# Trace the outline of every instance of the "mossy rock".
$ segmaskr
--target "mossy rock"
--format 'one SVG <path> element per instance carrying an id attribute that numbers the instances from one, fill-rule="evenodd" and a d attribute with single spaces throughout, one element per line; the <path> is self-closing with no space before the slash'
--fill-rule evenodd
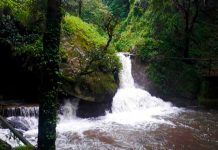
<path id="1" fill-rule="evenodd" d="M 63 85 L 64 91 L 66 91 L 68 95 L 76 97 L 80 99 L 76 115 L 82 118 L 86 118 L 104 116 L 106 111 L 111 111 L 112 101 L 118 87 L 112 74 L 108 73 L 94 73 L 89 75 L 81 77 L 82 78 L 76 79 L 77 80 L 67 77 L 65 77 L 65 82 Z"/>
<path id="2" fill-rule="evenodd" d="M 89 89 L 94 95 L 101 94 L 107 91 L 115 90 L 117 87 L 116 83 L 115 82 L 114 78 L 111 74 L 107 73 L 108 74 L 100 73 L 96 73 L 87 77 L 85 77 L 84 81 L 89 87 Z"/>
<path id="3" fill-rule="evenodd" d="M 111 95 L 115 94 L 116 91 L 118 87 L 112 74 L 108 73 L 94 73 L 77 79 L 73 79 L 65 76 L 64 78 L 63 87 L 62 85 L 63 91 L 64 91 L 68 94 L 87 101 L 104 101 L 104 97 L 108 94 Z"/>
<path id="4" fill-rule="evenodd" d="M 88 76 L 82 77 L 78 83 L 79 88 L 81 93 L 86 93 L 84 94 L 90 95 L 94 97 L 99 97 L 100 95 L 104 95 L 104 94 L 109 92 L 112 91 L 116 91 L 117 87 L 116 83 L 113 76 L 111 74 L 107 73 L 108 74 L 100 73 L 95 73 L 93 74 Z"/>

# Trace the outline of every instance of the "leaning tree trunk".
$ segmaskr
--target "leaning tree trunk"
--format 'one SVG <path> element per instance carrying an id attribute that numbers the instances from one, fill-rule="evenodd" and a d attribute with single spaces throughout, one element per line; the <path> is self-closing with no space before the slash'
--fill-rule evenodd
<path id="1" fill-rule="evenodd" d="M 44 34 L 43 41 L 44 60 L 42 67 L 42 82 L 40 102 L 39 109 L 38 142 L 38 150 L 55 150 L 56 131 L 57 113 L 57 105 L 58 87 L 59 77 L 58 79 L 59 67 L 59 53 L 60 37 L 61 15 L 61 0 L 48 0 L 47 3 L 46 26 L 46 30 Z"/>

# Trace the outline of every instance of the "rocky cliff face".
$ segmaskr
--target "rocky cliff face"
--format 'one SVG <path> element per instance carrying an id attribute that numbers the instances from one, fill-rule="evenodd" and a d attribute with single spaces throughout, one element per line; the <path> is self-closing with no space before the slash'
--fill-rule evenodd
<path id="1" fill-rule="evenodd" d="M 140 58 L 136 56 L 133 56 L 132 59 L 132 74 L 135 82 L 137 86 L 143 89 L 144 89 L 153 95 L 158 95 L 158 90 L 152 82 L 153 81 L 149 80 L 148 74 L 146 72 L 146 68 L 148 64 L 142 62 Z"/>

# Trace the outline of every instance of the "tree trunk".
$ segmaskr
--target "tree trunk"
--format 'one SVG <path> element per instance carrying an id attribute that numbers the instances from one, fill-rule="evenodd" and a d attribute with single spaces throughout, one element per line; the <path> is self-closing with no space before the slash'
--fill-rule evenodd
<path id="1" fill-rule="evenodd" d="M 108 47 L 109 47 L 113 37 L 112 33 L 111 35 L 109 35 L 107 43 L 105 47 L 104 46 L 104 51 L 107 51 Z"/>
<path id="2" fill-rule="evenodd" d="M 187 12 L 189 11 L 185 12 L 185 37 L 184 35 L 185 40 L 184 38 L 185 45 L 183 53 L 183 57 L 186 58 L 190 57 L 189 56 L 189 52 L 190 38 L 190 34 L 189 30 L 190 32 L 189 27 L 189 12 Z"/>
<path id="3" fill-rule="evenodd" d="M 27 145 L 31 145 L 32 147 L 32 144 L 28 141 L 17 131 L 15 130 L 17 129 L 15 129 L 8 123 L 6 119 L 5 119 L 1 116 L 0 115 L 0 120 L 3 124 L 5 126 L 18 138 L 22 143 L 23 141 L 23 144 Z"/>
<path id="4" fill-rule="evenodd" d="M 79 0 L 78 2 L 79 8 L 78 9 L 78 13 L 79 17 L 81 17 L 82 9 L 82 2 L 83 4 L 82 0 Z"/>
<path id="5" fill-rule="evenodd" d="M 192 33 L 194 29 L 194 26 L 196 22 L 198 15 L 199 11 L 199 7 L 201 3 L 201 1 L 199 0 L 189 0 L 185 1 L 173 0 L 173 1 L 178 9 L 182 14 L 182 15 L 184 18 L 185 23 L 184 32 L 184 41 L 183 56 L 184 58 L 188 58 L 189 56 L 189 52 L 191 40 Z"/>
<path id="6" fill-rule="evenodd" d="M 61 0 L 48 0 L 47 4 L 46 25 L 46 30 L 44 34 L 43 41 L 44 60 L 42 68 L 42 78 L 41 95 L 39 109 L 38 142 L 38 150 L 55 150 L 56 131 L 57 113 L 57 104 L 58 88 L 59 76 L 58 78 L 59 68 L 59 52 L 60 38 L 61 16 Z"/>
<path id="7" fill-rule="evenodd" d="M 184 58 L 188 58 L 189 57 L 189 53 L 190 41 L 190 33 L 186 32 L 185 31 L 186 36 L 185 34 L 185 46 L 183 56 Z"/>

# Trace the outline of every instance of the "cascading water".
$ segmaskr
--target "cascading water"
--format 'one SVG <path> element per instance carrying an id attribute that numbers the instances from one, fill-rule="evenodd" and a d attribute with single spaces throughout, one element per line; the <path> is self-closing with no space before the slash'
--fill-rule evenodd
<path id="1" fill-rule="evenodd" d="M 181 138 L 185 139 L 190 131 L 193 135 L 193 139 L 202 137 L 205 133 L 199 136 L 199 131 L 195 128 L 197 124 L 204 124 L 201 120 L 208 120 L 209 114 L 204 115 L 206 119 L 199 118 L 200 122 L 193 122 L 193 118 L 189 118 L 191 115 L 202 116 L 195 113 L 186 111 L 171 105 L 171 103 L 165 102 L 159 98 L 151 96 L 148 92 L 136 87 L 131 72 L 131 58 L 119 52 L 118 56 L 120 59 L 123 66 L 119 74 L 120 83 L 120 87 L 113 99 L 112 109 L 112 113 L 108 113 L 103 117 L 88 119 L 83 119 L 76 117 L 77 101 L 67 100 L 64 105 L 60 108 L 59 121 L 57 125 L 57 136 L 56 145 L 58 150 L 75 150 L 79 149 L 86 150 L 100 149 L 98 150 L 109 149 L 117 150 L 134 149 L 184 149 L 185 144 L 181 146 L 181 143 L 176 142 L 180 140 L 173 139 L 176 133 L 182 136 Z M 8 117 L 7 119 L 11 121 L 15 120 L 26 125 L 22 127 L 20 126 L 17 127 L 29 141 L 35 145 L 37 140 L 37 127 L 38 123 L 37 118 L 37 107 L 33 108 L 22 108 L 23 112 L 20 117 Z M 18 145 L 16 141 L 8 138 L 9 132 L 7 129 L 0 129 L 0 138 L 7 141 L 14 146 Z M 216 137 L 216 133 L 212 132 L 210 138 L 216 142 L 212 137 Z M 196 148 L 198 145 L 193 144 L 190 148 Z M 216 131 L 216 127 L 215 125 L 212 131 Z M 206 143 L 205 141 L 201 141 L 202 143 Z M 174 141 L 172 145 L 171 141 Z M 175 147 L 179 145 L 180 147 Z"/>
<path id="2" fill-rule="evenodd" d="M 128 112 L 146 111 L 148 109 L 155 109 L 164 111 L 171 110 L 171 104 L 167 103 L 160 99 L 152 96 L 146 91 L 143 90 L 139 88 L 136 88 L 134 84 L 134 80 L 132 76 L 131 69 L 131 60 L 129 56 L 125 56 L 124 54 L 120 53 L 118 55 L 121 61 L 123 67 L 119 74 L 120 80 L 120 87 L 113 99 L 113 104 L 112 111 L 113 113 Z"/>
<path id="3" fill-rule="evenodd" d="M 154 121 L 158 122 L 164 120 L 156 119 L 152 116 L 162 115 L 161 116 L 167 115 L 173 113 L 177 113 L 180 109 L 176 108 L 178 107 L 173 107 L 170 102 L 165 102 L 161 99 L 156 97 L 151 96 L 148 92 L 135 86 L 134 80 L 132 76 L 131 69 L 132 68 L 130 56 L 128 56 L 128 54 L 119 53 L 118 56 L 119 57 L 122 64 L 122 68 L 119 74 L 120 83 L 120 87 L 115 95 L 113 99 L 112 110 L 113 113 L 108 115 L 108 119 L 109 118 L 113 121 L 124 124 L 136 124 L 140 122 L 147 121 Z"/>
<path id="4" fill-rule="evenodd" d="M 124 88 L 132 88 L 136 87 L 134 85 L 134 80 L 132 76 L 131 70 L 132 70 L 131 60 L 129 56 L 126 57 L 124 54 L 120 53 L 117 54 L 120 59 L 120 60 L 122 64 L 122 68 L 119 73 L 119 75 L 120 85 L 119 85 L 121 89 Z"/>
<path id="5" fill-rule="evenodd" d="M 27 117 L 36 116 L 34 117 L 38 116 L 39 111 L 38 108 L 38 107 L 31 106 L 29 107 L 10 107 L 6 109 L 2 109 L 1 111 L 1 115 L 9 117 L 16 116 L 22 116 Z"/>
<path id="6" fill-rule="evenodd" d="M 1 114 L 7 116 L 7 119 L 9 123 L 13 126 L 20 132 L 25 134 L 25 132 L 27 132 L 31 130 L 34 130 L 38 128 L 38 119 L 37 119 L 39 111 L 38 107 L 32 106 L 28 106 L 30 107 L 15 107 L 4 109 Z M 22 144 L 18 139 L 14 138 L 13 139 L 13 134 L 7 129 L 1 129 L 0 127 L 0 138 L 8 143 L 13 146 L 17 146 L 21 144 Z M 29 141 L 34 143 L 35 141 L 35 137 L 28 137 L 28 139 Z"/>

